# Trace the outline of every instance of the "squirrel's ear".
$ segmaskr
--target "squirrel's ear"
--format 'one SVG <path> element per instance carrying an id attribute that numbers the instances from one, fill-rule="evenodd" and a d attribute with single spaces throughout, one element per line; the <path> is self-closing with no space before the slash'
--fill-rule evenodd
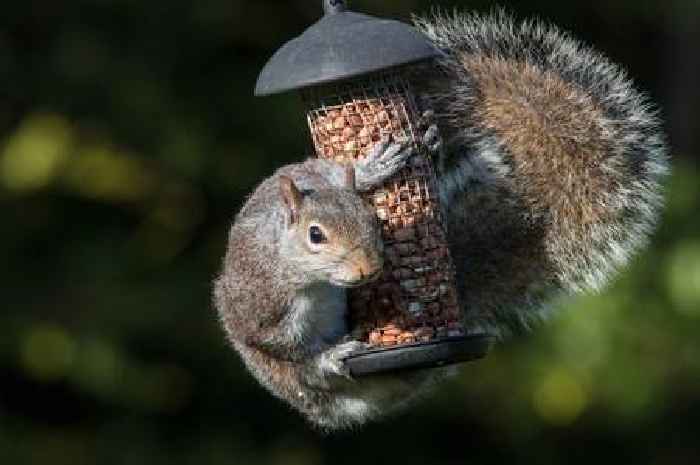
<path id="1" fill-rule="evenodd" d="M 356 190 L 356 184 L 355 169 L 353 165 L 349 164 L 345 166 L 345 183 L 346 187 L 352 190 Z"/>
<path id="2" fill-rule="evenodd" d="M 302 195 L 292 179 L 284 175 L 280 177 L 279 183 L 281 194 L 285 204 L 290 214 L 292 224 L 299 222 L 299 211 L 301 207 L 302 199 Z"/>

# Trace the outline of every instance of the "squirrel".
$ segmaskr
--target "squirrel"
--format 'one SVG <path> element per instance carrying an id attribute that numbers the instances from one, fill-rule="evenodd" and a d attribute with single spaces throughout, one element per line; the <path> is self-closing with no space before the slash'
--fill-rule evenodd
<path id="1" fill-rule="evenodd" d="M 283 167 L 259 185 L 238 214 L 230 231 L 228 248 L 223 269 L 214 286 L 214 299 L 227 335 L 249 369 L 265 387 L 297 409 L 317 425 L 329 429 L 347 426 L 370 414 L 370 407 L 363 397 L 372 397 L 382 404 L 389 402 L 388 394 L 397 390 L 371 387 L 354 383 L 342 361 L 345 357 L 366 347 L 364 343 L 346 338 L 347 289 L 371 282 L 383 269 L 383 245 L 376 213 L 360 194 L 378 186 L 404 166 L 415 150 L 408 142 L 385 139 L 353 167 L 322 159 L 313 159 Z M 401 385 L 406 397 L 423 381 L 408 382 L 403 380 L 380 383 Z M 360 386 L 361 394 L 353 393 Z"/>
<path id="2" fill-rule="evenodd" d="M 470 331 L 486 331 L 501 338 L 527 331 L 552 312 L 549 303 L 558 295 L 600 290 L 646 243 L 663 204 L 662 183 L 668 169 L 667 149 L 659 118 L 647 98 L 636 90 L 622 68 L 553 26 L 534 21 L 518 23 L 500 10 L 488 15 L 437 12 L 427 17 L 414 17 L 414 25 L 442 52 L 437 60 L 421 67 L 415 79 L 418 102 L 435 112 L 422 140 L 434 154 L 440 195 L 465 323 Z M 399 170 L 414 153 L 407 143 L 384 141 L 352 170 L 330 161 L 314 159 L 281 168 L 257 188 L 234 220 L 222 272 L 214 284 L 214 302 L 230 341 L 259 382 L 299 411 L 313 424 L 327 430 L 352 427 L 396 409 L 455 371 L 452 367 L 352 379 L 342 360 L 365 345 L 349 337 L 345 321 L 346 289 L 372 281 L 382 267 L 382 247 L 375 213 L 359 196 Z"/>

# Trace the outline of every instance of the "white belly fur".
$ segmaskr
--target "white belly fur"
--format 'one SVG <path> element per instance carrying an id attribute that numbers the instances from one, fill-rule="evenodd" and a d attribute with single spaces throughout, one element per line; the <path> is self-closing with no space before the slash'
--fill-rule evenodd
<path id="1" fill-rule="evenodd" d="M 299 292 L 292 303 L 289 316 L 296 338 L 303 339 L 308 345 L 320 347 L 335 343 L 347 333 L 346 319 L 347 299 L 345 289 L 332 286 L 328 284 L 315 284 Z"/>

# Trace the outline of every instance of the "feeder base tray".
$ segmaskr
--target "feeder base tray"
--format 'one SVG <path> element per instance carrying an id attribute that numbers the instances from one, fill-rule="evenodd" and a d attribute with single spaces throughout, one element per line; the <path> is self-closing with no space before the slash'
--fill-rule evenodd
<path id="1" fill-rule="evenodd" d="M 494 337 L 486 334 L 477 334 L 465 336 L 445 338 L 435 342 L 419 343 L 386 348 L 371 349 L 365 352 L 352 355 L 344 360 L 352 376 L 358 377 L 367 375 L 408 370 L 439 367 L 457 363 L 470 361 L 482 358 L 488 353 L 494 341 Z"/>

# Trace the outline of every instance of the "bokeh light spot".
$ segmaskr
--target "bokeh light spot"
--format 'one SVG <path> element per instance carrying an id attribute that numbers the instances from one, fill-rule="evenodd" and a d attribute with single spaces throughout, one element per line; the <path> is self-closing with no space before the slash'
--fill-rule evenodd
<path id="1" fill-rule="evenodd" d="M 153 177 L 145 165 L 135 157 L 117 150 L 106 144 L 104 145 L 87 145 L 81 148 L 69 162 L 66 167 L 65 180 L 68 186 L 87 198 L 117 202 L 140 200 L 152 190 L 154 182 Z"/>
<path id="2" fill-rule="evenodd" d="M 588 402 L 588 396 L 584 388 L 578 380 L 568 372 L 556 369 L 547 375 L 536 389 L 533 396 L 533 404 L 536 411 L 546 422 L 556 426 L 566 426 L 574 422 L 584 411 Z"/>
<path id="3" fill-rule="evenodd" d="M 21 347 L 21 360 L 24 370 L 35 379 L 42 381 L 53 381 L 65 377 L 71 367 L 75 357 L 76 349 L 76 344 L 72 337 L 60 326 L 44 324 L 31 328 L 23 340 Z"/>
<path id="4" fill-rule="evenodd" d="M 121 359 L 113 346 L 106 341 L 94 339 L 85 341 L 81 346 L 81 349 L 76 361 L 74 373 L 74 379 L 79 385 L 90 392 L 105 396 L 113 392 L 117 383 L 119 373 L 121 364 Z"/>
<path id="5" fill-rule="evenodd" d="M 675 309 L 680 313 L 686 316 L 696 317 L 700 317 L 700 243 L 696 242 L 685 242 L 677 246 L 668 259 L 668 266 L 666 275 L 667 283 L 667 287 Z"/>
<path id="6" fill-rule="evenodd" d="M 36 114 L 27 118 L 13 135 L 8 139 L 0 158 L 0 183 L 9 190 L 22 192 L 35 190 L 45 187 L 54 179 L 67 155 L 72 139 L 72 131 L 68 123 L 61 116 L 46 114 Z"/>

